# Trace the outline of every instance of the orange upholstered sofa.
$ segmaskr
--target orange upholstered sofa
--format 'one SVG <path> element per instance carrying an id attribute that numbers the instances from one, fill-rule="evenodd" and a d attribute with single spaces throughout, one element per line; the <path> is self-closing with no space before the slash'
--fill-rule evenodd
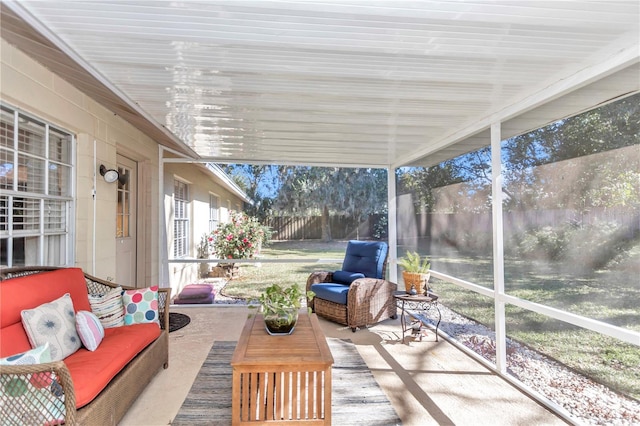
<path id="1" fill-rule="evenodd" d="M 22 387 L 11 388 L 0 397 L 0 417 L 42 414 L 43 418 L 22 418 L 28 424 L 48 424 L 55 423 L 95 425 L 116 425 L 161 367 L 168 368 L 168 321 L 169 289 L 158 289 L 158 322 L 136 324 L 104 329 L 104 336 L 94 352 L 82 347 L 60 361 L 31 365 L 0 365 L 0 378 L 4 386 L 20 382 L 20 378 L 42 387 L 39 379 L 47 377 L 46 386 L 55 381 L 52 391 L 64 403 L 63 420 L 47 418 L 46 409 L 35 408 L 30 404 L 40 404 L 39 397 L 29 399 Z M 40 267 L 3 269 L 0 274 L 0 359 L 33 349 L 21 320 L 21 311 L 33 309 L 69 294 L 75 311 L 91 311 L 89 295 L 103 295 L 119 285 L 87 275 L 80 268 L 60 268 Z M 16 405 L 16 401 L 27 401 L 30 407 Z M 122 289 L 132 289 L 121 285 Z"/>

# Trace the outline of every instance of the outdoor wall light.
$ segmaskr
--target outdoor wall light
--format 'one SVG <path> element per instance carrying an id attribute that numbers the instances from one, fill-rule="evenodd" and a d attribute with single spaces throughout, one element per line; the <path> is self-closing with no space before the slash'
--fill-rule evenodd
<path id="1" fill-rule="evenodd" d="M 101 175 L 107 183 L 112 183 L 118 181 L 122 185 L 126 184 L 128 180 L 128 174 L 120 175 L 118 171 L 114 169 L 107 169 L 105 165 L 100 165 L 99 171 Z"/>

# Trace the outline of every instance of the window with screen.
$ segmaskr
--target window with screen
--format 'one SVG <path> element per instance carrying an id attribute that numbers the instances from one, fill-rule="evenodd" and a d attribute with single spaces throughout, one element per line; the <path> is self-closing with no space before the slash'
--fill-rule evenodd
<path id="1" fill-rule="evenodd" d="M 4 266 L 44 265 L 59 266 L 71 263 L 71 239 L 72 225 L 69 216 L 72 211 L 72 175 L 73 169 L 72 158 L 73 138 L 71 134 L 48 123 L 18 111 L 6 105 L 0 105 L 0 264 Z"/>

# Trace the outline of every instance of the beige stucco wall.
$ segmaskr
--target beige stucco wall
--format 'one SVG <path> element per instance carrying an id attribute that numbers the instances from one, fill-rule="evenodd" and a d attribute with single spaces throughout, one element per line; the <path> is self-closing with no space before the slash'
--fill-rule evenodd
<path id="1" fill-rule="evenodd" d="M 242 206 L 243 202 L 238 196 L 227 189 L 214 174 L 205 169 L 203 165 L 194 164 L 166 163 L 164 167 L 164 206 L 165 210 L 167 243 L 166 249 L 170 260 L 173 256 L 172 247 L 174 202 L 173 197 L 174 180 L 181 180 L 189 185 L 191 229 L 191 249 L 190 257 L 197 257 L 196 247 L 200 240 L 202 235 L 209 232 L 209 204 L 210 194 L 218 195 L 220 202 L 220 221 L 225 222 L 229 216 L 228 205 L 231 205 L 233 210 L 237 210 L 237 206 Z M 181 263 L 169 263 L 168 269 L 173 295 L 177 294 L 186 284 L 197 282 L 199 277 L 197 264 Z"/>
<path id="2" fill-rule="evenodd" d="M 0 98 L 4 103 L 63 128 L 76 136 L 75 182 L 76 186 L 75 223 L 75 247 L 74 264 L 102 279 L 114 278 L 116 274 L 116 241 L 115 236 L 116 184 L 106 184 L 99 174 L 95 180 L 95 201 L 93 197 L 94 177 L 100 164 L 112 167 L 116 166 L 116 153 L 122 154 L 140 163 L 139 180 L 140 219 L 138 230 L 142 242 L 138 249 L 140 271 L 138 286 L 157 284 L 159 277 L 159 197 L 158 176 L 159 170 L 158 145 L 124 120 L 117 116 L 23 53 L 3 40 L 0 46 L 1 57 L 0 78 Z"/>

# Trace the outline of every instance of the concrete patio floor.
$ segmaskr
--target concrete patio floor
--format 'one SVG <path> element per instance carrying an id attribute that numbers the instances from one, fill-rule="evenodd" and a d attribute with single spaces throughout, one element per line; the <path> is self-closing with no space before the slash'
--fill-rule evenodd
<path id="1" fill-rule="evenodd" d="M 355 345 L 405 425 L 565 425 L 564 421 L 443 339 L 436 343 L 432 331 L 421 341 L 401 341 L 402 334 L 399 320 L 389 320 L 355 333 L 341 325 L 319 318 L 326 337 L 350 339 Z M 191 324 L 170 334 L 170 365 L 168 369 L 160 371 L 122 420 L 121 425 L 168 425 L 175 417 L 212 345 L 215 340 L 237 341 L 247 316 L 254 312 L 241 304 L 209 307 L 172 307 L 172 312 L 181 312 L 191 316 Z M 353 424 L 360 424 L 355 418 Z"/>

